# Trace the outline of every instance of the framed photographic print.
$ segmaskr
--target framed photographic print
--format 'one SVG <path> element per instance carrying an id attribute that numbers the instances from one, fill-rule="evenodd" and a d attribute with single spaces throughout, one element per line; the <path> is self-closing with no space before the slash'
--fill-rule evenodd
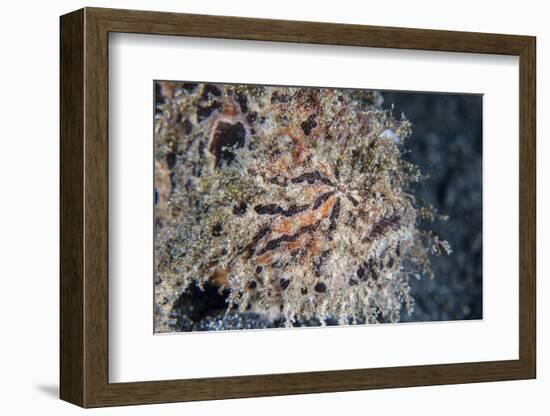
<path id="1" fill-rule="evenodd" d="M 84 407 L 91 407 L 522 379 L 536 377 L 535 291 L 535 37 L 90 8 L 61 16 L 61 398 Z"/>

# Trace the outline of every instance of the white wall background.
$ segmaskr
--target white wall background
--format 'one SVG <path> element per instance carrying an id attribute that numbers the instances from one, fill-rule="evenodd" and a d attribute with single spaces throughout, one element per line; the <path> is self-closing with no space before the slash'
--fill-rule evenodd
<path id="1" fill-rule="evenodd" d="M 514 415 L 520 414 L 545 415 L 550 413 L 550 361 L 546 359 L 545 349 L 549 334 L 546 322 L 550 311 L 542 302 L 550 297 L 550 285 L 544 283 L 544 242 L 550 238 L 550 228 L 541 215 L 550 203 L 542 187 L 550 171 L 542 166 L 550 161 L 550 146 L 544 142 L 543 120 L 546 116 L 544 103 L 550 101 L 545 62 L 550 54 L 550 28 L 544 2 L 535 0 L 497 1 L 462 0 L 457 2 L 391 0 L 367 3 L 354 0 L 312 1 L 279 0 L 275 1 L 156 0 L 82 1 L 54 0 L 46 2 L 18 0 L 3 3 L 0 13 L 0 79 L 2 83 L 0 106 L 1 134 L 0 149 L 0 279 L 0 316 L 2 332 L 0 346 L 0 409 L 4 415 L 34 413 L 68 415 L 84 412 L 78 408 L 58 400 L 58 167 L 58 121 L 59 53 L 58 16 L 83 6 L 96 6 L 303 20 L 536 35 L 538 43 L 538 215 L 538 307 L 539 359 L 537 380 L 345 393 L 311 395 L 91 410 L 88 414 L 160 415 L 164 414 L 197 415 L 223 414 L 228 415 L 273 415 L 310 413 L 318 415 L 331 415 L 345 412 L 363 414 L 456 415 L 479 414 Z"/>

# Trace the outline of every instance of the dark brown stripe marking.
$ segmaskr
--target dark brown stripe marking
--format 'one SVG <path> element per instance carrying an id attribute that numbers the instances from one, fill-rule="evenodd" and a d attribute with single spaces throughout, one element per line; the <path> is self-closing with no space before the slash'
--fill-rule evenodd
<path id="1" fill-rule="evenodd" d="M 290 179 L 293 184 L 305 182 L 307 181 L 309 184 L 313 184 L 317 180 L 326 184 L 330 186 L 334 186 L 333 182 L 329 180 L 330 179 L 323 177 L 318 171 L 314 171 L 312 172 L 308 172 L 301 175 L 295 178 Z"/>
<path id="2" fill-rule="evenodd" d="M 327 192 L 319 196 L 315 201 L 313 205 L 313 209 L 316 209 L 320 207 L 330 196 L 334 195 L 334 191 L 329 191 L 331 192 Z"/>

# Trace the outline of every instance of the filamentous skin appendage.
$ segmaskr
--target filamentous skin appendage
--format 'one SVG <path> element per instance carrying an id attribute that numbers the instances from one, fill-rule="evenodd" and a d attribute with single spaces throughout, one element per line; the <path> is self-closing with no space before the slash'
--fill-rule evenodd
<path id="1" fill-rule="evenodd" d="M 160 82 L 166 101 L 159 108 L 155 123 L 155 332 L 173 331 L 170 314 L 175 301 L 191 285 L 214 284 L 227 294 L 227 311 L 254 311 L 272 319 L 283 319 L 287 327 L 297 320 L 317 319 L 322 325 L 329 317 L 342 324 L 398 322 L 403 305 L 410 314 L 414 303 L 408 282 L 411 277 L 431 276 L 429 254 L 449 254 L 450 244 L 418 226 L 420 218 L 435 216 L 431 207 L 418 207 L 410 186 L 421 178 L 419 170 L 402 157 L 406 141 L 411 134 L 411 125 L 402 115 L 399 120 L 381 106 L 381 95 L 374 91 L 315 88 L 297 88 Z"/>

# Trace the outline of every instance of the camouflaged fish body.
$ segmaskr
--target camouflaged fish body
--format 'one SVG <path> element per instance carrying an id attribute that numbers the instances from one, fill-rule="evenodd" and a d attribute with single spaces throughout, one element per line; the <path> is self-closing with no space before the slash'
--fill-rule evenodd
<path id="1" fill-rule="evenodd" d="M 282 316 L 289 327 L 297 319 L 337 319 L 341 325 L 362 322 L 397 321 L 403 304 L 411 311 L 414 302 L 409 293 L 409 276 L 430 275 L 428 252 L 448 252 L 448 244 L 417 229 L 418 217 L 428 212 L 417 208 L 409 186 L 420 178 L 417 168 L 402 158 L 403 143 L 410 134 L 410 124 L 403 118 L 395 119 L 389 111 L 382 111 L 380 95 L 372 91 L 176 83 L 160 83 L 166 103 L 159 107 L 155 127 L 155 327 L 157 331 L 170 331 L 170 311 L 177 297 L 190 285 L 216 284 L 221 290 L 228 290 L 228 310 L 253 310 L 274 318 Z"/>

